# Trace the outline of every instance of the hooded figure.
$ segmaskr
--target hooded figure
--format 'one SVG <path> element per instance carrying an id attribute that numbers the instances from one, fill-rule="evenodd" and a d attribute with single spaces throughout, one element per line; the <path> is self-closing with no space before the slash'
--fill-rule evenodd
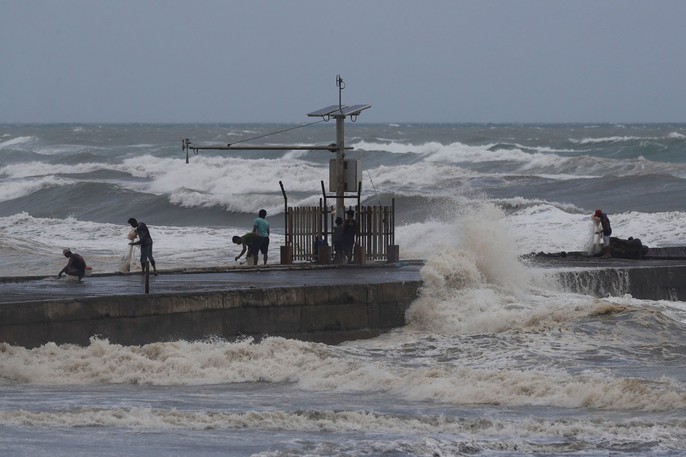
<path id="1" fill-rule="evenodd" d="M 612 231 L 609 219 L 607 215 L 603 213 L 601 209 L 597 209 L 594 214 L 594 218 L 600 221 L 601 229 L 599 232 L 602 233 L 603 237 L 604 252 L 602 257 L 607 258 L 611 257 L 610 238 Z"/>

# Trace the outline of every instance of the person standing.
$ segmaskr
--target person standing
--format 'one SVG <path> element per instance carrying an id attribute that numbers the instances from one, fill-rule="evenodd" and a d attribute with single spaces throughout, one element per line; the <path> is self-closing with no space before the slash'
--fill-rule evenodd
<path id="1" fill-rule="evenodd" d="M 611 257 L 610 237 L 612 233 L 612 230 L 608 216 L 601 209 L 597 209 L 594 214 L 594 216 L 600 223 L 600 232 L 603 236 L 603 258 L 607 258 Z"/>
<path id="2" fill-rule="evenodd" d="M 135 218 L 130 218 L 128 222 L 135 230 L 139 239 L 138 241 L 129 243 L 131 245 L 140 245 L 141 254 L 140 261 L 143 274 L 145 274 L 145 265 L 148 259 L 153 268 L 154 275 L 157 275 L 156 266 L 153 256 L 153 242 L 148 228 L 146 224 L 142 222 L 138 222 Z"/>
<path id="3" fill-rule="evenodd" d="M 79 281 L 85 276 L 86 264 L 85 260 L 81 255 L 73 253 L 71 251 L 68 247 L 63 250 L 63 255 L 69 259 L 67 264 L 58 274 L 58 279 L 60 279 L 63 274 L 74 276 L 77 276 Z"/>
<path id="4" fill-rule="evenodd" d="M 343 224 L 343 250 L 348 263 L 353 263 L 353 249 L 356 240 L 358 229 L 357 221 L 354 219 L 355 211 L 351 209 L 346 212 L 346 219 Z"/>
<path id="5" fill-rule="evenodd" d="M 343 242 L 343 219 L 340 217 L 336 217 L 335 221 L 335 225 L 333 229 L 332 240 L 334 251 L 334 263 L 338 264 L 341 263 L 344 255 Z"/>
<path id="6" fill-rule="evenodd" d="M 269 222 L 266 219 L 267 212 L 263 208 L 258 212 L 258 217 L 254 220 L 253 233 L 257 233 L 257 238 L 254 243 L 252 252 L 254 257 L 254 264 L 257 265 L 259 252 L 263 254 L 264 265 L 267 265 L 270 230 Z"/>

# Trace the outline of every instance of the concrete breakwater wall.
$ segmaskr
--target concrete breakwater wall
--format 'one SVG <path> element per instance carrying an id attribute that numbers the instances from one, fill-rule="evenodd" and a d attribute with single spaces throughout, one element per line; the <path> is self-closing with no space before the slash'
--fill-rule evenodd
<path id="1" fill-rule="evenodd" d="M 575 292 L 594 295 L 600 297 L 611 295 L 618 296 L 629 294 L 636 298 L 651 300 L 667 300 L 686 301 L 686 265 L 668 265 L 653 263 L 647 266 L 628 266 L 608 268 L 584 269 L 577 269 L 559 272 L 556 275 L 561 285 L 566 289 Z"/>
<path id="2" fill-rule="evenodd" d="M 158 341 L 197 340 L 214 337 L 230 339 L 241 336 L 261 337 L 268 335 L 331 343 L 347 340 L 372 337 L 405 324 L 405 312 L 417 295 L 421 281 L 401 281 L 373 284 L 307 286 L 183 293 L 124 295 L 9 303 L 0 305 L 0 342 L 27 347 L 37 347 L 48 342 L 87 345 L 91 337 L 98 336 L 122 345 L 139 345 Z"/>
<path id="3" fill-rule="evenodd" d="M 34 348 L 49 342 L 87 345 L 91 337 L 96 336 L 124 345 L 138 345 L 161 341 L 198 340 L 214 337 L 229 339 L 244 336 L 259 338 L 268 335 L 335 344 L 347 340 L 372 337 L 405 324 L 405 312 L 415 299 L 422 284 L 417 269 L 353 269 L 343 274 L 335 269 L 329 272 L 346 283 L 319 284 L 311 277 L 303 279 L 303 271 L 284 271 L 279 278 L 292 283 L 297 278 L 316 285 L 305 284 L 260 288 L 247 283 L 245 275 L 230 279 L 228 274 L 209 274 L 218 279 L 215 290 L 190 290 L 190 285 L 200 281 L 187 275 L 188 282 L 181 282 L 181 276 L 160 276 L 176 285 L 176 290 L 147 295 L 131 292 L 115 277 L 107 290 L 117 289 L 119 295 L 111 293 L 97 296 L 76 296 L 77 288 L 68 288 L 45 281 L 0 282 L 0 342 Z M 566 290 L 598 296 L 630 294 L 641 299 L 686 301 L 686 261 L 663 260 L 610 262 L 603 260 L 578 261 L 558 258 L 537 262 L 539 268 L 552 269 L 551 273 Z M 206 278 L 203 287 L 210 287 L 215 283 Z M 102 291 L 104 285 L 98 284 L 95 290 Z M 64 296 L 58 296 L 57 291 L 64 291 Z"/>

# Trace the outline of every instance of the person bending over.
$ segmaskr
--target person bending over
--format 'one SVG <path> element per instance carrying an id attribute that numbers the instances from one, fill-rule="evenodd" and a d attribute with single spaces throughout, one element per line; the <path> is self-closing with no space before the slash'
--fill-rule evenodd
<path id="1" fill-rule="evenodd" d="M 253 231 L 242 236 L 233 236 L 232 240 L 233 244 L 242 245 L 242 250 L 238 256 L 236 256 L 234 260 L 237 261 L 241 258 L 247 249 L 246 259 L 254 258 L 253 251 L 253 246 L 258 236 Z"/>
<path id="2" fill-rule="evenodd" d="M 72 251 L 68 248 L 63 249 L 63 255 L 69 259 L 67 264 L 58 274 L 58 279 L 60 279 L 63 274 L 74 276 L 77 276 L 79 281 L 83 278 L 85 274 L 86 264 L 84 259 L 81 255 L 70 252 Z"/>
<path id="3" fill-rule="evenodd" d="M 127 221 L 135 230 L 139 239 L 138 241 L 129 243 L 131 245 L 140 245 L 141 256 L 140 261 L 143 274 L 145 274 L 145 265 L 148 259 L 153 268 L 154 275 L 157 275 L 156 266 L 153 256 L 153 241 L 146 224 L 142 222 L 139 223 L 135 218 L 131 218 Z"/>

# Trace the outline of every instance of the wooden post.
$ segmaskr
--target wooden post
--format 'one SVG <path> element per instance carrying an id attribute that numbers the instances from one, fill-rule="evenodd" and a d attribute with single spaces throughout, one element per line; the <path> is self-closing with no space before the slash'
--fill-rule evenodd
<path id="1" fill-rule="evenodd" d="M 399 261 L 399 245 L 388 245 L 387 248 L 387 262 L 390 263 L 395 263 Z"/>
<path id="2" fill-rule="evenodd" d="M 325 245 L 327 246 L 319 246 L 317 254 L 318 264 L 326 265 L 331 264 L 332 256 L 331 250 L 332 250 L 331 246 Z"/>
<path id="3" fill-rule="evenodd" d="M 284 265 L 291 265 L 293 262 L 293 250 L 292 246 L 281 246 L 280 251 L 280 263 Z"/>
<path id="4" fill-rule="evenodd" d="M 366 264 L 366 251 L 364 246 L 360 245 L 355 245 L 353 249 L 354 249 L 354 263 L 362 265 Z"/>

